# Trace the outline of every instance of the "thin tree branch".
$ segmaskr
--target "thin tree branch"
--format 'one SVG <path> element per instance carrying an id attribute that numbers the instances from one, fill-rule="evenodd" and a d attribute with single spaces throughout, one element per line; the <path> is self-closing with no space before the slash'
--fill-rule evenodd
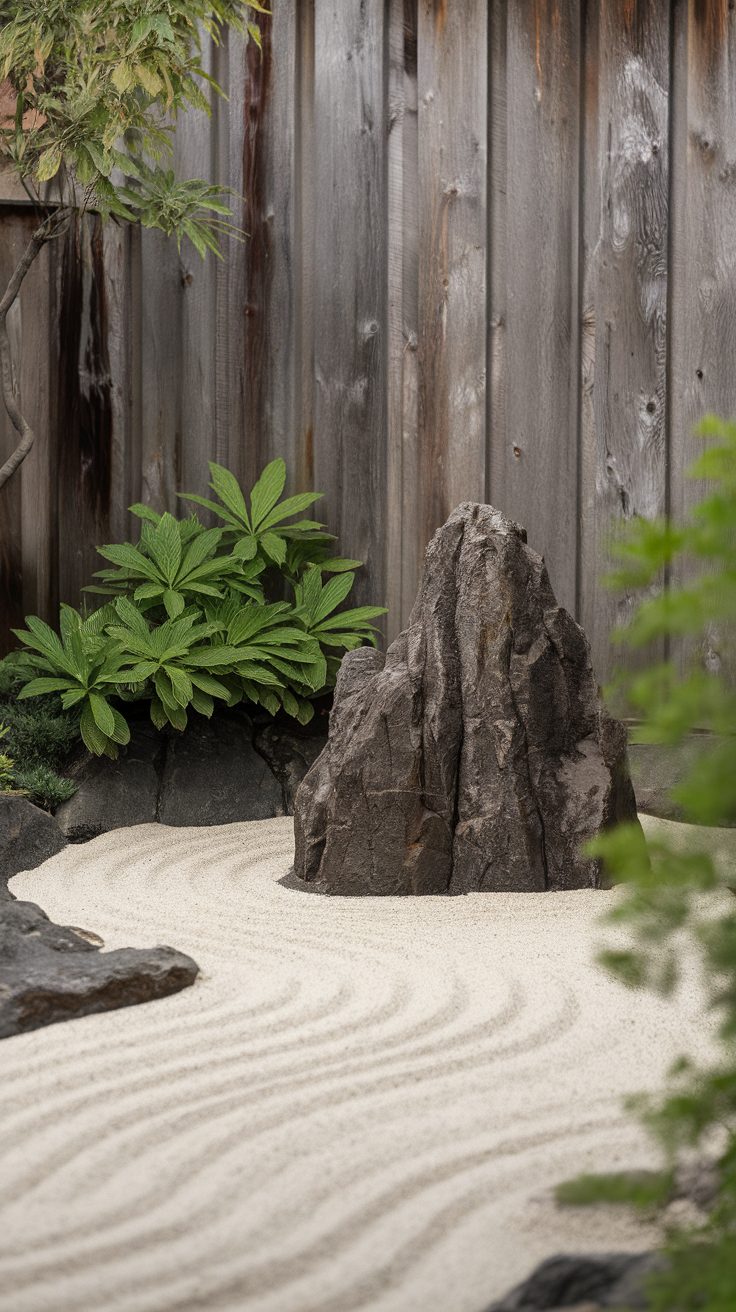
<path id="1" fill-rule="evenodd" d="M 0 384 L 4 404 L 12 425 L 20 439 L 14 451 L 0 468 L 0 489 L 7 483 L 29 453 L 35 440 L 35 433 L 21 412 L 16 397 L 13 382 L 12 356 L 7 325 L 7 316 L 19 293 L 25 277 L 44 245 L 67 230 L 72 214 L 71 210 L 56 211 L 46 218 L 34 232 L 29 243 L 13 273 L 0 302 Z"/>

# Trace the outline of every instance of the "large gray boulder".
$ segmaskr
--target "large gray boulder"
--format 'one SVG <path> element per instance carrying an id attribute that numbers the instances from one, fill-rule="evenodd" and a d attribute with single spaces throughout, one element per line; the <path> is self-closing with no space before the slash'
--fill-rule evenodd
<path id="1" fill-rule="evenodd" d="M 155 822 L 157 818 L 160 767 L 165 753 L 166 739 L 150 722 L 133 724 L 130 742 L 114 760 L 107 757 L 95 757 L 85 753 L 72 769 L 71 776 L 77 785 L 76 793 L 56 810 L 55 818 L 62 832 L 69 842 L 83 842 L 114 829 Z"/>
<path id="2" fill-rule="evenodd" d="M 198 716 L 192 717 L 186 733 L 171 735 L 162 776 L 158 804 L 158 821 L 173 826 L 219 825 L 249 820 L 270 818 L 284 814 L 284 803 L 281 785 L 253 744 L 251 723 L 245 717 L 220 715 L 210 721 Z"/>
<path id="3" fill-rule="evenodd" d="M 295 874 L 321 891 L 346 894 L 403 894 L 596 887 L 600 880 L 599 864 L 580 851 L 584 841 L 618 820 L 636 820 L 635 800 L 627 769 L 625 728 L 609 716 L 602 704 L 584 632 L 555 600 L 543 560 L 526 545 L 526 532 L 490 506 L 463 503 L 435 535 L 427 551 L 421 588 L 407 628 L 391 645 L 385 658 L 368 648 L 346 655 L 338 678 L 327 746 L 301 783 L 295 801 Z"/>
<path id="4" fill-rule="evenodd" d="M 34 805 L 26 798 L 17 794 L 2 794 L 0 798 L 0 898 L 2 898 L 8 879 L 20 871 L 33 869 L 65 847 L 67 841 L 54 817 Z"/>

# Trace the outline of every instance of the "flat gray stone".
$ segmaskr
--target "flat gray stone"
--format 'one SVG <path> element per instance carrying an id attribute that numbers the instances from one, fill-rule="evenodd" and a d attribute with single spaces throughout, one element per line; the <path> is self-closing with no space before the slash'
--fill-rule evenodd
<path id="1" fill-rule="evenodd" d="M 104 954 L 77 930 L 53 924 L 36 904 L 10 899 L 0 903 L 0 1039 L 74 1017 L 129 1006 L 174 993 L 194 982 L 199 970 L 194 960 L 168 946 L 149 949 L 120 949 Z"/>
<path id="2" fill-rule="evenodd" d="M 114 829 L 155 822 L 157 818 L 159 783 L 158 766 L 165 752 L 166 738 L 149 723 L 132 725 L 131 740 L 116 760 L 86 754 L 72 769 L 71 776 L 78 785 L 77 792 L 57 809 L 55 819 L 69 842 L 82 842 Z"/>
<path id="3" fill-rule="evenodd" d="M 266 762 L 253 746 L 250 722 L 244 717 L 219 715 L 210 721 L 192 716 L 187 732 L 170 736 L 159 796 L 158 818 L 161 823 L 173 826 L 192 826 L 215 825 L 274 817 L 285 813 L 281 786 Z"/>
<path id="4" fill-rule="evenodd" d="M 66 846 L 67 841 L 54 817 L 31 803 L 24 797 L 0 793 L 0 899 L 6 892 L 6 881 L 20 871 L 33 869 Z"/>
<path id="5" fill-rule="evenodd" d="M 346 654 L 338 677 L 327 746 L 299 786 L 295 804 L 295 875 L 323 893 L 379 895 L 483 891 L 528 891 L 596 887 L 601 879 L 599 863 L 583 853 L 584 842 L 621 819 L 636 822 L 636 804 L 627 768 L 625 727 L 608 714 L 600 697 L 585 633 L 555 600 L 543 560 L 526 545 L 525 531 L 491 507 L 464 502 L 434 536 L 427 551 L 421 588 L 406 630 L 391 644 L 385 657 L 366 647 Z"/>
<path id="6" fill-rule="evenodd" d="M 644 813 L 671 820 L 684 821 L 686 817 L 682 807 L 671 795 L 673 789 L 682 783 L 703 751 L 708 751 L 708 745 L 719 741 L 711 734 L 692 734 L 677 744 L 648 744 L 630 743 L 628 749 L 629 762 L 639 810 Z"/>

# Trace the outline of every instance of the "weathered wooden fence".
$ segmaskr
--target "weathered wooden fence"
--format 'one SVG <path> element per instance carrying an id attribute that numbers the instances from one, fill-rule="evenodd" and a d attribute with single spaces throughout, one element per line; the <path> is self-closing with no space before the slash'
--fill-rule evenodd
<path id="1" fill-rule="evenodd" d="M 206 262 L 153 234 L 106 228 L 90 217 L 37 264 L 15 322 L 22 398 L 41 435 L 21 477 L 0 496 L 0 602 L 5 630 L 29 611 L 52 614 L 59 599 L 74 600 L 96 564 L 93 545 L 129 534 L 128 504 L 137 499 L 174 509 L 177 489 L 204 491 L 209 458 L 225 463 L 247 482 L 276 453 L 286 457 L 293 490 L 315 486 L 326 492 L 323 510 L 345 553 L 366 559 L 360 596 L 388 600 L 393 634 L 410 609 L 425 543 L 461 499 L 488 499 L 527 525 L 531 543 L 545 554 L 558 596 L 584 621 L 602 674 L 610 668 L 609 633 L 628 605 L 601 587 L 611 536 L 623 518 L 683 510 L 696 493 L 685 477 L 693 425 L 706 409 L 736 413 L 736 14 L 730 0 L 273 0 L 262 54 L 235 41 L 210 53 L 211 69 L 229 94 L 210 120 L 192 114 L 177 133 L 176 166 L 235 188 L 247 242 L 228 241 L 223 263 Z M 32 214 L 6 185 L 0 212 L 0 276 L 6 276 L 33 224 Z M 10 432 L 0 424 L 0 451 L 10 449 Z"/>

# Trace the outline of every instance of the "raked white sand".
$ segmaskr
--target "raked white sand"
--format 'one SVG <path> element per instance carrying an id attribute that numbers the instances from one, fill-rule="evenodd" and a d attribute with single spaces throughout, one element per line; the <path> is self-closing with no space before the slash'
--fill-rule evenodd
<path id="1" fill-rule="evenodd" d="M 153 825 L 115 832 L 66 851 L 10 884 L 16 896 L 38 901 L 55 920 L 96 930 L 110 947 L 167 942 L 193 954 L 203 971 L 195 987 L 161 1001 L 57 1025 L 0 1043 L 0 1312 L 168 1312 L 201 1309 L 264 1312 L 476 1312 L 555 1250 L 645 1248 L 657 1238 L 652 1228 L 612 1208 L 583 1214 L 554 1206 L 554 1183 L 585 1170 L 615 1169 L 657 1161 L 651 1146 L 620 1104 L 625 1092 L 655 1086 L 675 1054 L 702 1051 L 709 1035 L 694 985 L 674 1005 L 619 987 L 591 963 L 600 915 L 615 893 L 490 895 L 417 899 L 327 899 L 281 885 L 292 854 L 292 821 L 283 819 L 208 829 L 174 829 Z"/>

